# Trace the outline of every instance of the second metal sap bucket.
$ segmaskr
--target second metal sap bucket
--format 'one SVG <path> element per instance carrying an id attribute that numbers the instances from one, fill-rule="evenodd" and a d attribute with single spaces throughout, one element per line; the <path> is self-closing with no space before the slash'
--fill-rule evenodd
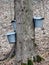
<path id="1" fill-rule="evenodd" d="M 34 26 L 37 27 L 42 28 L 43 26 L 43 19 L 45 18 L 39 17 L 34 17 L 33 20 Z"/>
<path id="2" fill-rule="evenodd" d="M 16 30 L 16 20 L 12 20 L 11 22 L 13 26 L 15 32 Z"/>
<path id="3" fill-rule="evenodd" d="M 16 35 L 15 37 L 16 33 L 14 32 L 9 32 L 11 33 L 7 33 L 7 36 L 9 43 L 13 43 L 17 41 L 15 40 L 16 38 L 15 39 Z"/>

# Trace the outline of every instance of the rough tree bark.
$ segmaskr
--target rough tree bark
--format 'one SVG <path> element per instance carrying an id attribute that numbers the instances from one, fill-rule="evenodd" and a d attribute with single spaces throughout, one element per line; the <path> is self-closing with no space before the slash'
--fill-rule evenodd
<path id="1" fill-rule="evenodd" d="M 17 28 L 16 30 L 17 32 L 17 49 L 16 53 L 17 57 L 16 56 L 17 62 L 21 62 L 20 61 L 24 63 L 26 63 L 28 58 L 30 58 L 34 55 L 35 55 L 34 41 L 34 33 L 35 33 L 32 20 L 33 14 L 31 7 L 31 1 L 29 0 L 15 0 L 15 15 Z"/>

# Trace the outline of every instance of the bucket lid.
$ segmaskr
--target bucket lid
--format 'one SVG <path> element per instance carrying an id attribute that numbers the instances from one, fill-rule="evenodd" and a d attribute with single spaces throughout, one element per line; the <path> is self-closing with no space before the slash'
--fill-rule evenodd
<path id="1" fill-rule="evenodd" d="M 38 16 L 34 16 L 33 19 L 42 19 L 43 20 L 45 18 Z"/>
<path id="2" fill-rule="evenodd" d="M 10 32 L 5 35 L 8 35 L 15 34 L 15 32 Z"/>
<path id="3" fill-rule="evenodd" d="M 11 23 L 16 22 L 16 20 L 12 20 Z"/>

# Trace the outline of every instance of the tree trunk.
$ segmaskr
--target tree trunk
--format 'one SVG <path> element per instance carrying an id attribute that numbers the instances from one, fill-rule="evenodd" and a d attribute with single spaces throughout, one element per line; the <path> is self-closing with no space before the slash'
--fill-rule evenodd
<path id="1" fill-rule="evenodd" d="M 16 56 L 17 62 L 21 62 L 26 63 L 28 58 L 31 58 L 34 54 L 35 56 L 35 51 L 33 50 L 35 50 L 34 46 L 35 38 L 34 40 L 35 31 L 32 20 L 33 14 L 33 13 L 30 7 L 31 5 L 31 1 L 29 0 L 16 0 L 15 3 L 15 12 L 16 20 L 17 30 L 16 28 L 17 34 L 17 49 L 16 53 L 17 57 Z"/>

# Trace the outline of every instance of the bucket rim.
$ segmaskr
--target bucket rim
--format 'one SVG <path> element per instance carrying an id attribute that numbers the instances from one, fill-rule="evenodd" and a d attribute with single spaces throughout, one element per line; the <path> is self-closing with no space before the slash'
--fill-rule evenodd
<path id="1" fill-rule="evenodd" d="M 33 19 L 34 19 L 41 20 L 39 19 L 43 20 L 44 18 L 40 16 L 34 16 Z"/>
<path id="2" fill-rule="evenodd" d="M 17 33 L 15 32 L 9 32 L 5 35 L 11 35 Z"/>

